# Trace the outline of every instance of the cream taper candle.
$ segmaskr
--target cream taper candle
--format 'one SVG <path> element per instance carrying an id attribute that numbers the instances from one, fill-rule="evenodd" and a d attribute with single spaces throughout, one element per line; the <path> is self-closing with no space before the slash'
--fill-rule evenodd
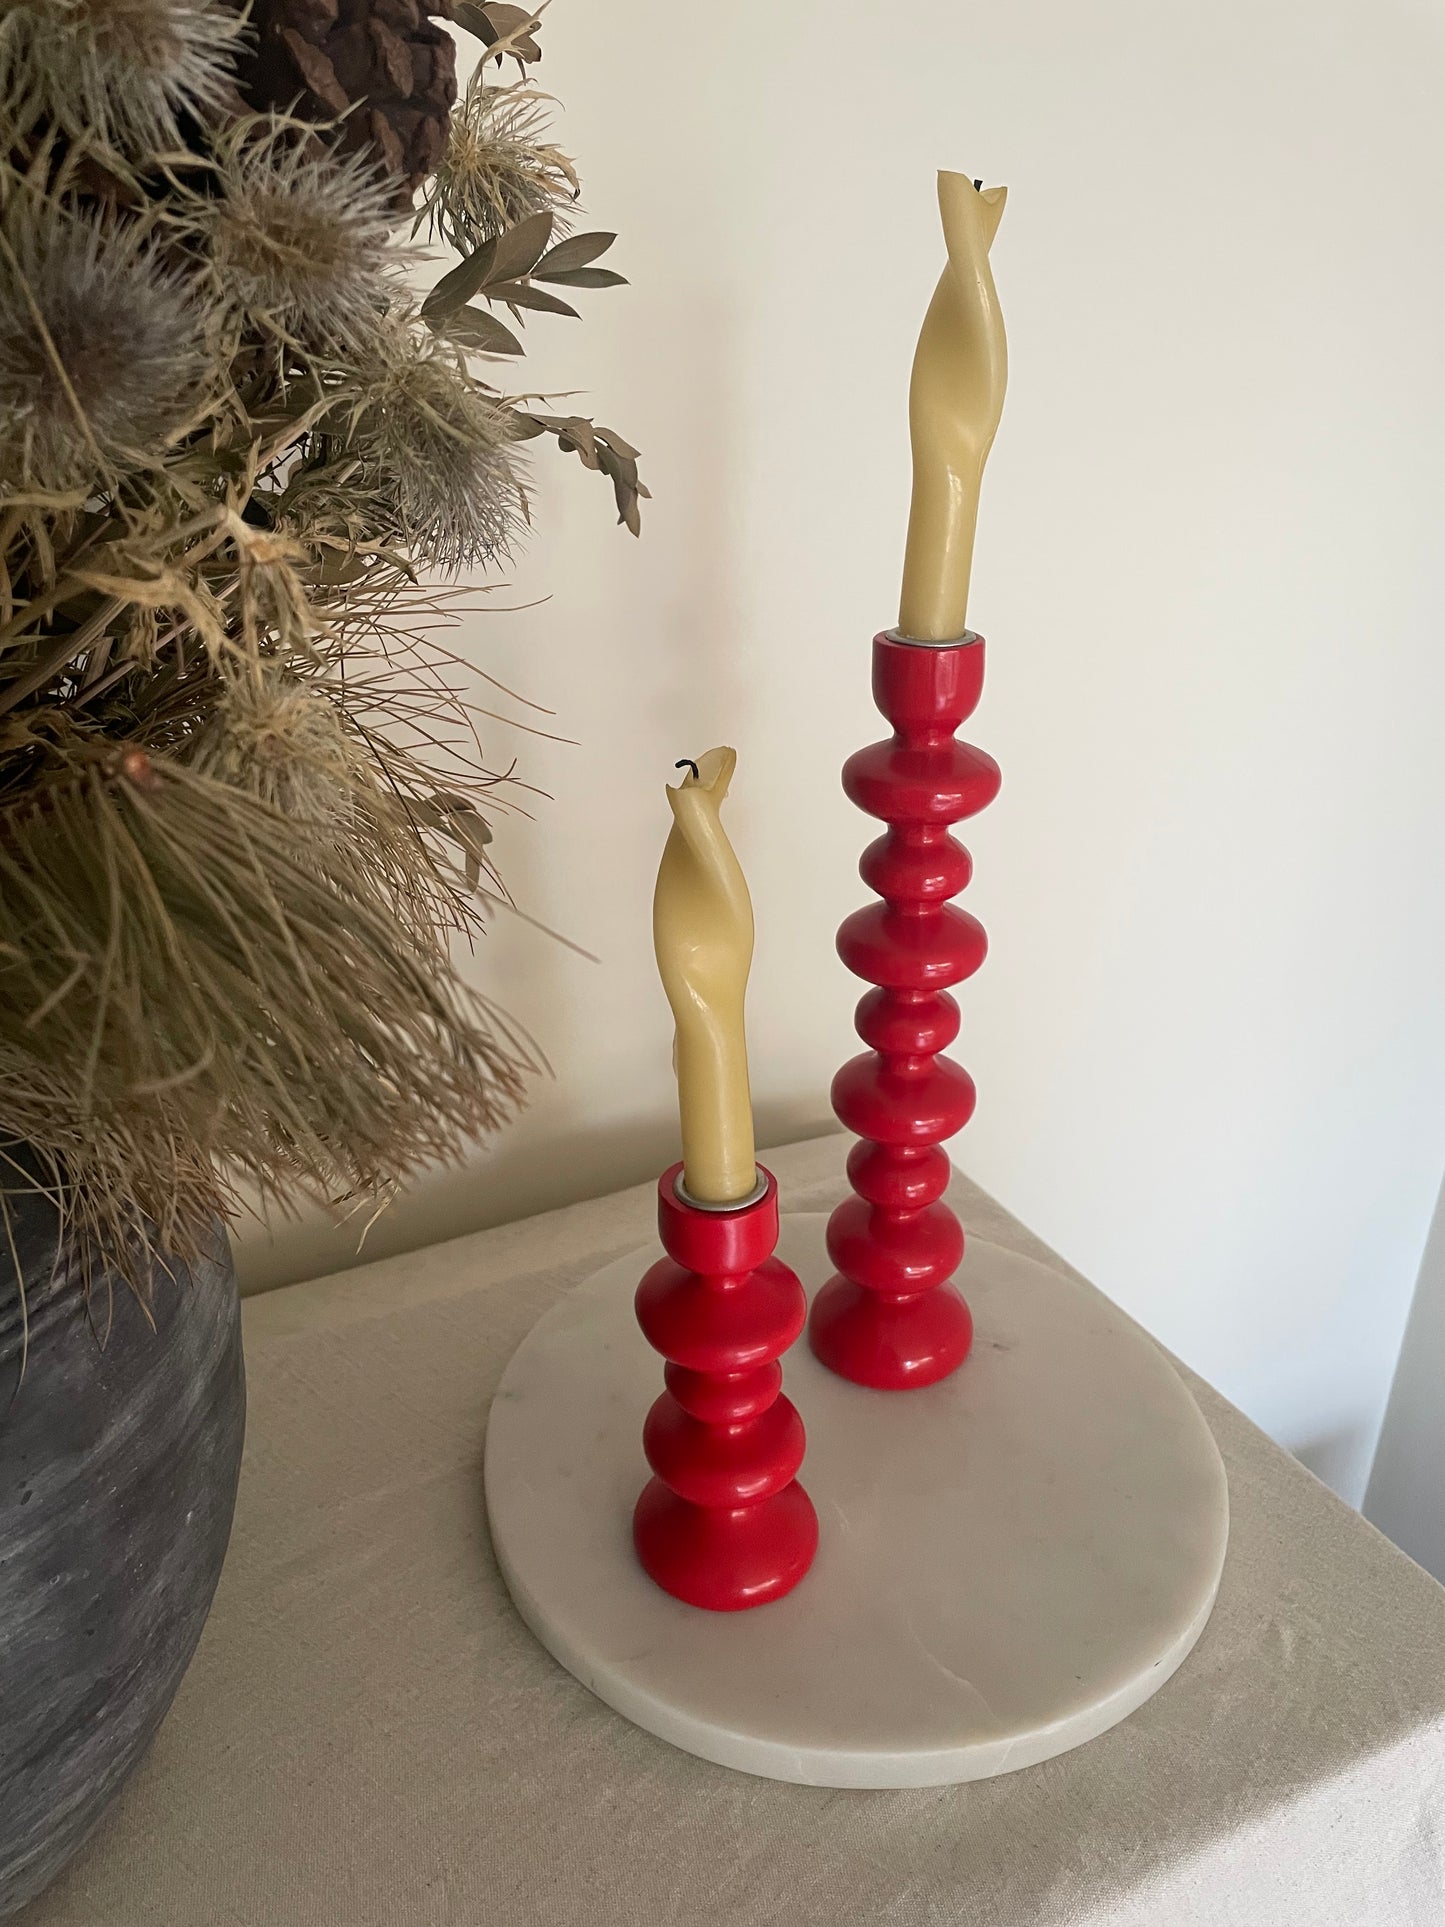
<path id="1" fill-rule="evenodd" d="M 1007 373 L 1006 339 L 988 254 L 1004 208 L 1007 188 L 978 189 L 964 174 L 939 173 L 938 196 L 949 259 L 929 306 L 916 350 L 910 387 L 910 426 L 913 460 L 913 484 L 898 628 L 904 639 L 934 642 L 955 640 L 964 634 L 981 476 L 1001 416 Z"/>
<path id="2" fill-rule="evenodd" d="M 686 1192 L 700 1203 L 732 1203 L 750 1196 L 757 1182 L 744 1020 L 744 1001 L 754 942 L 753 914 L 746 880 L 719 818 L 736 762 L 735 751 L 721 746 L 705 753 L 679 786 L 666 789 L 674 818 L 657 876 L 653 912 L 655 955 L 676 1024 L 675 1054 Z"/>

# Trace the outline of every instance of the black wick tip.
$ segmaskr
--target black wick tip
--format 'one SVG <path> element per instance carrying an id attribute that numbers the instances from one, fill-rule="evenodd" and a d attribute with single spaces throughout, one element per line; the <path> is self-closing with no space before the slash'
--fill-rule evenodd
<path id="1" fill-rule="evenodd" d="M 973 184 L 976 190 L 981 192 L 983 185 L 983 181 L 982 178 L 974 180 Z"/>
<path id="2" fill-rule="evenodd" d="M 697 763 L 688 757 L 678 760 L 674 765 L 675 769 L 687 768 L 691 770 L 694 780 L 700 781 L 700 771 Z"/>

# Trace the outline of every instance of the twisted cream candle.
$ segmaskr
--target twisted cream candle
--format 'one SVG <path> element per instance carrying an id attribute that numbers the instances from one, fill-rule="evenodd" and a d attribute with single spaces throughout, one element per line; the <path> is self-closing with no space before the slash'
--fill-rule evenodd
<path id="1" fill-rule="evenodd" d="M 927 312 L 915 354 L 910 389 L 910 428 L 913 458 L 913 485 L 898 626 L 904 639 L 932 642 L 956 640 L 964 635 L 981 476 L 1002 412 L 1007 373 L 1006 340 L 988 253 L 1005 205 L 1006 187 L 979 190 L 966 176 L 942 171 L 938 177 L 938 197 L 949 258 Z"/>
<path id="2" fill-rule="evenodd" d="M 743 1003 L 754 943 L 753 913 L 745 878 L 719 818 L 736 762 L 735 750 L 721 746 L 705 753 L 679 786 L 666 789 L 674 820 L 658 873 L 653 913 L 655 955 L 676 1024 L 674 1060 L 678 1084 L 685 1190 L 698 1203 L 733 1203 L 749 1197 L 757 1184 Z"/>

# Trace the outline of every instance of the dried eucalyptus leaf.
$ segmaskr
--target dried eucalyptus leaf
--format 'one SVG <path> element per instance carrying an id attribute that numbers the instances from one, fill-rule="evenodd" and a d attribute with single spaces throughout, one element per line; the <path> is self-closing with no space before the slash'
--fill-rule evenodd
<path id="1" fill-rule="evenodd" d="M 592 267 L 585 267 L 553 271 L 539 267 L 534 270 L 535 277 L 554 284 L 586 288 L 602 288 L 627 285 L 627 278 L 612 270 Z"/>
<path id="2" fill-rule="evenodd" d="M 538 267 L 559 271 L 573 270 L 588 265 L 608 250 L 617 238 L 615 233 L 589 232 L 568 237 L 555 245 L 539 260 Z"/>
<path id="3" fill-rule="evenodd" d="M 544 209 L 497 236 L 490 246 L 495 250 L 492 265 L 487 281 L 500 280 L 510 281 L 530 273 L 547 247 L 551 234 L 554 218 L 552 212 Z"/>
<path id="4" fill-rule="evenodd" d="M 613 482 L 615 498 L 620 520 L 630 527 L 637 516 L 637 500 L 641 490 L 637 476 L 635 462 L 615 455 L 612 451 L 604 449 L 603 470 Z M 640 520 L 637 528 L 632 529 L 633 534 L 640 532 Z"/>
<path id="5" fill-rule="evenodd" d="M 532 11 L 510 4 L 476 4 L 476 0 L 454 0 L 449 17 L 481 41 L 488 50 L 487 59 L 515 58 L 523 72 L 527 63 L 541 60 L 541 48 L 535 36 L 542 8 Z"/>
<path id="6" fill-rule="evenodd" d="M 614 478 L 614 496 L 618 512 L 618 522 L 636 537 L 640 537 L 641 528 L 638 496 L 646 496 L 648 492 L 640 486 L 629 486 L 619 478 Z"/>
<path id="7" fill-rule="evenodd" d="M 546 209 L 485 242 L 434 286 L 422 304 L 421 314 L 425 320 L 452 312 L 494 284 L 511 282 L 530 271 L 548 244 L 554 217 Z"/>
<path id="8" fill-rule="evenodd" d="M 487 16 L 485 9 L 473 0 L 454 0 L 450 18 L 486 45 L 491 46 L 500 35 Z"/>
<path id="9" fill-rule="evenodd" d="M 513 281 L 490 285 L 485 289 L 485 297 L 491 301 L 500 301 L 516 307 L 528 308 L 578 318 L 577 310 L 559 298 L 525 282 Z"/>
<path id="10" fill-rule="evenodd" d="M 434 317 L 443 316 L 458 309 L 471 299 L 494 273 L 498 245 L 503 235 L 491 239 L 442 277 L 425 298 L 421 308 L 421 317 L 430 324 Z"/>
<path id="11" fill-rule="evenodd" d="M 477 352 L 504 355 L 521 355 L 526 351 L 516 335 L 494 315 L 485 310 L 465 305 L 460 311 L 426 319 L 432 331 L 457 344 Z"/>
<path id="12" fill-rule="evenodd" d="M 632 447 L 615 432 L 599 424 L 596 431 L 621 456 L 635 460 L 641 451 Z"/>
<path id="13" fill-rule="evenodd" d="M 324 553 L 307 573 L 308 578 L 323 586 L 338 587 L 364 579 L 370 564 L 370 559 L 356 554 Z"/>
<path id="14" fill-rule="evenodd" d="M 585 418 L 577 417 L 557 418 L 554 431 L 564 452 L 577 452 L 586 467 L 596 470 L 600 465 L 592 423 Z"/>
<path id="15" fill-rule="evenodd" d="M 497 0 L 489 0 L 477 9 L 492 30 L 489 46 L 501 40 L 507 41 L 506 52 L 522 60 L 539 60 L 542 52 L 535 39 L 535 30 L 539 24 L 540 12 Z"/>
<path id="16" fill-rule="evenodd" d="M 470 799 L 445 792 L 438 792 L 433 799 L 413 799 L 409 805 L 409 814 L 418 827 L 440 833 L 459 846 L 465 858 L 465 877 L 469 889 L 475 889 L 486 860 L 486 849 L 493 839 L 492 830 Z"/>
<path id="17" fill-rule="evenodd" d="M 548 431 L 546 423 L 534 415 L 518 410 L 512 410 L 513 438 L 518 441 L 532 440 Z"/>

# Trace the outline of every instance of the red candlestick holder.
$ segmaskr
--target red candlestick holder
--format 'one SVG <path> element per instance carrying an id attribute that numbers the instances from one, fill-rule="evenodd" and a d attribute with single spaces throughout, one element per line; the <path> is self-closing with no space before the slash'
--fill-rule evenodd
<path id="1" fill-rule="evenodd" d="M 819 1525 L 811 1502 L 796 1478 L 805 1453 L 805 1427 L 782 1390 L 781 1356 L 801 1334 L 806 1316 L 806 1295 L 794 1271 L 774 1256 L 779 1225 L 776 1181 L 760 1169 L 757 1194 L 735 1206 L 705 1206 L 689 1200 L 681 1188 L 682 1165 L 665 1171 L 658 1186 L 658 1230 L 667 1255 L 645 1273 L 635 1297 L 636 1316 L 647 1341 L 666 1358 L 665 1385 L 645 1421 L 642 1445 L 654 1474 L 635 1505 L 632 1536 L 641 1565 L 662 1589 L 691 1605 L 729 1612 L 765 1604 L 788 1593 L 807 1573 L 816 1549 Z"/>
<path id="2" fill-rule="evenodd" d="M 970 881 L 972 860 L 947 827 L 987 806 L 1001 786 L 998 766 L 982 751 L 954 740 L 954 732 L 978 704 L 984 674 L 984 641 L 971 633 L 954 644 L 915 643 L 885 632 L 873 643 L 873 694 L 895 734 L 852 755 L 843 768 L 843 786 L 851 801 L 889 826 L 860 859 L 860 875 L 883 900 L 849 915 L 838 931 L 837 950 L 850 971 L 874 985 L 857 1006 L 855 1027 L 869 1050 L 846 1063 L 832 1082 L 832 1102 L 841 1123 L 861 1137 L 846 1166 L 855 1195 L 838 1206 L 828 1223 L 828 1251 L 837 1271 L 814 1299 L 808 1336 L 816 1357 L 842 1377 L 879 1389 L 904 1389 L 936 1383 L 962 1364 L 973 1337 L 969 1308 L 950 1281 L 964 1254 L 963 1227 L 942 1198 L 951 1172 L 942 1143 L 969 1121 L 976 1089 L 963 1067 L 940 1055 L 959 1033 L 960 1009 L 946 990 L 977 971 L 986 953 L 986 935 L 976 919 L 948 903 Z"/>

